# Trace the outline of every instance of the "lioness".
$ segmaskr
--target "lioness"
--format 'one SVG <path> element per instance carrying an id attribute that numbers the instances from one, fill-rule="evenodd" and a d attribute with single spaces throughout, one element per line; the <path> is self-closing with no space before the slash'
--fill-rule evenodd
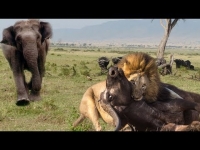
<path id="1" fill-rule="evenodd" d="M 94 126 L 96 131 L 101 131 L 102 129 L 101 124 L 100 126 L 99 119 L 100 117 L 107 123 L 114 127 L 115 125 L 113 118 L 103 109 L 100 102 L 99 102 L 101 94 L 102 93 L 103 93 L 106 88 L 106 81 L 103 81 L 93 85 L 87 89 L 82 98 L 79 107 L 80 115 L 78 119 L 73 123 L 73 127 L 75 127 L 82 122 L 85 118 L 89 118 L 92 122 Z M 128 131 L 133 130 L 133 127 L 128 125 L 129 124 L 125 125 L 124 124 L 121 126 L 121 131 Z"/>
<path id="2" fill-rule="evenodd" d="M 98 101 L 100 98 L 100 94 L 105 90 L 106 86 L 106 81 L 103 81 L 98 83 L 94 85 L 93 85 L 87 89 L 82 98 L 80 104 L 79 108 L 80 114 L 79 118 L 73 123 L 73 127 L 75 127 L 85 119 L 86 117 L 90 119 L 92 122 L 94 126 L 96 131 L 101 131 L 102 128 L 99 122 L 100 115 L 104 121 L 109 124 L 114 125 L 113 119 L 108 113 L 103 110 L 99 102 Z"/>

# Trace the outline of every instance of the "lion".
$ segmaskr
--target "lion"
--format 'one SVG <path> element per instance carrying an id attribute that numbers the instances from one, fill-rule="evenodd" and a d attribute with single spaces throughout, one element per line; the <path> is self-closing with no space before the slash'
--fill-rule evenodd
<path id="1" fill-rule="evenodd" d="M 158 68 L 156 64 L 156 60 L 154 58 L 147 54 L 142 52 L 135 52 L 137 53 L 132 53 L 128 54 L 122 58 L 120 62 L 117 65 L 118 68 L 122 68 L 127 79 L 133 83 L 134 88 L 132 88 L 139 92 L 136 92 L 133 89 L 133 94 L 137 97 L 136 100 L 141 100 L 143 96 L 147 102 L 153 102 L 157 101 L 159 96 L 160 90 L 164 87 L 171 91 L 175 94 L 176 93 L 181 97 L 190 101 L 200 103 L 200 94 L 195 93 L 187 91 L 185 91 L 173 85 L 161 82 L 160 75 L 159 76 Z M 141 97 L 139 99 L 139 93 L 140 93 Z M 138 96 L 135 95 L 138 94 L 138 95 Z M 135 85 L 137 84 L 138 86 Z"/>
<path id="2" fill-rule="evenodd" d="M 149 86 L 145 85 L 145 91 L 144 89 L 145 95 L 143 92 L 144 97 L 147 102 L 154 102 L 157 100 L 157 96 L 159 92 L 159 87 L 161 82 L 158 70 L 155 59 L 149 55 L 145 53 L 141 52 L 134 52 L 136 53 L 132 53 L 125 55 L 117 65 L 118 68 L 122 68 L 126 77 L 129 81 L 134 81 L 135 76 L 139 74 L 143 77 L 141 78 L 148 78 L 148 85 Z"/>
<path id="3" fill-rule="evenodd" d="M 132 97 L 133 97 L 135 101 L 139 101 L 143 99 L 144 95 L 145 95 L 147 90 L 146 91 L 147 87 L 148 89 L 149 83 L 150 82 L 146 74 L 142 73 L 138 73 L 134 74 L 131 74 L 129 78 L 128 79 L 132 84 L 134 90 L 132 92 Z"/>

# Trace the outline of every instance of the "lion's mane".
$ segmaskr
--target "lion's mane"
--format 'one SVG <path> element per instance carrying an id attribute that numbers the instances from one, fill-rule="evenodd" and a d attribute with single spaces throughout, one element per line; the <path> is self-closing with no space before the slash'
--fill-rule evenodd
<path id="1" fill-rule="evenodd" d="M 159 74 L 157 66 L 154 58 L 147 54 L 142 52 L 134 52 L 136 53 L 132 53 L 125 55 L 117 65 L 120 69 L 121 67 L 124 72 L 124 73 L 128 80 L 132 80 L 130 79 L 130 75 L 138 73 L 142 74 L 146 74 L 149 80 L 149 84 L 146 90 L 146 94 L 144 96 L 146 101 L 149 102 L 153 102 L 157 100 L 157 98 L 159 91 L 160 83 L 161 83 Z"/>

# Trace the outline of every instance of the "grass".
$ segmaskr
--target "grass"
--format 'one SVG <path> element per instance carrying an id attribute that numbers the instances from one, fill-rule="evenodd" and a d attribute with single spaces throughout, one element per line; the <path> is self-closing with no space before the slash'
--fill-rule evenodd
<path id="1" fill-rule="evenodd" d="M 7 61 L 4 57 L 2 51 L 0 51 L 0 79 L 1 83 L 0 90 L 0 131 L 94 131 L 94 128 L 89 119 L 84 120 L 80 125 L 73 129 L 71 124 L 79 117 L 79 105 L 82 97 L 87 88 L 96 83 L 106 79 L 106 74 L 101 74 L 101 70 L 97 63 L 98 57 L 105 56 L 110 59 L 114 57 L 122 56 L 130 52 L 141 51 L 148 53 L 155 58 L 156 49 L 116 49 L 89 49 L 78 48 L 74 49 L 70 48 L 51 48 L 48 54 L 46 64 L 46 72 L 43 80 L 41 92 L 42 100 L 37 102 L 33 102 L 29 106 L 21 107 L 15 105 L 16 99 L 16 90 L 12 73 Z M 195 71 L 180 69 L 175 70 L 175 63 L 173 66 L 173 75 L 161 76 L 161 81 L 173 84 L 185 90 L 200 93 L 199 71 L 200 64 L 199 60 L 200 52 L 195 50 L 166 50 L 165 58 L 169 61 L 169 57 L 171 53 L 174 53 L 175 58 L 184 59 L 184 60 L 189 59 L 195 67 Z M 114 128 L 99 120 L 104 130 L 111 130 Z M 26 71 L 27 81 L 30 77 L 30 73 Z M 87 76 L 91 76 L 92 80 L 88 80 Z M 109 65 L 111 65 L 111 60 Z"/>

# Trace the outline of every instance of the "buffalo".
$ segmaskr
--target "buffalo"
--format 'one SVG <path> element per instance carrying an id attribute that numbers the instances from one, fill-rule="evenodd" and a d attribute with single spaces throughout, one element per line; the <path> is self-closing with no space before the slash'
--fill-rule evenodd
<path id="1" fill-rule="evenodd" d="M 98 60 L 99 67 L 101 68 L 101 73 L 103 73 L 107 72 L 107 67 L 109 63 L 109 59 L 106 57 L 100 57 Z"/>
<path id="2" fill-rule="evenodd" d="M 115 65 L 123 58 L 121 57 L 116 57 L 112 58 L 113 65 Z"/>
<path id="3" fill-rule="evenodd" d="M 186 68 L 187 69 L 194 70 L 194 66 L 190 64 L 192 63 L 188 60 L 185 61 L 181 59 L 175 59 L 174 61 L 176 64 L 176 69 L 181 67 L 182 66 Z"/>
<path id="4" fill-rule="evenodd" d="M 163 86 L 159 90 L 157 101 L 151 103 L 145 102 L 145 97 L 139 101 L 135 101 L 133 93 L 134 89 L 133 83 L 126 78 L 121 68 L 115 67 L 110 67 L 107 77 L 106 82 L 106 89 L 101 95 L 100 100 L 102 104 L 102 108 L 110 114 L 110 110 L 115 112 L 119 118 L 121 125 L 122 126 L 126 124 L 130 124 L 134 126 L 137 131 L 161 131 L 165 130 L 180 131 L 181 127 L 181 131 L 192 130 L 196 129 L 195 127 L 199 126 L 200 124 L 198 121 L 200 119 L 197 117 L 192 119 L 187 117 L 190 116 L 186 112 L 193 110 L 200 113 L 200 107 L 199 103 L 192 101 L 184 99 L 181 95 L 181 90 L 179 90 L 179 95 L 173 91 L 177 87 L 170 85 Z M 168 127 L 173 123 L 173 129 Z M 191 120 L 190 124 L 187 120 Z M 173 87 L 173 90 L 169 89 Z M 184 93 L 187 95 L 188 93 Z M 191 129 L 191 125 L 193 128 Z"/>

